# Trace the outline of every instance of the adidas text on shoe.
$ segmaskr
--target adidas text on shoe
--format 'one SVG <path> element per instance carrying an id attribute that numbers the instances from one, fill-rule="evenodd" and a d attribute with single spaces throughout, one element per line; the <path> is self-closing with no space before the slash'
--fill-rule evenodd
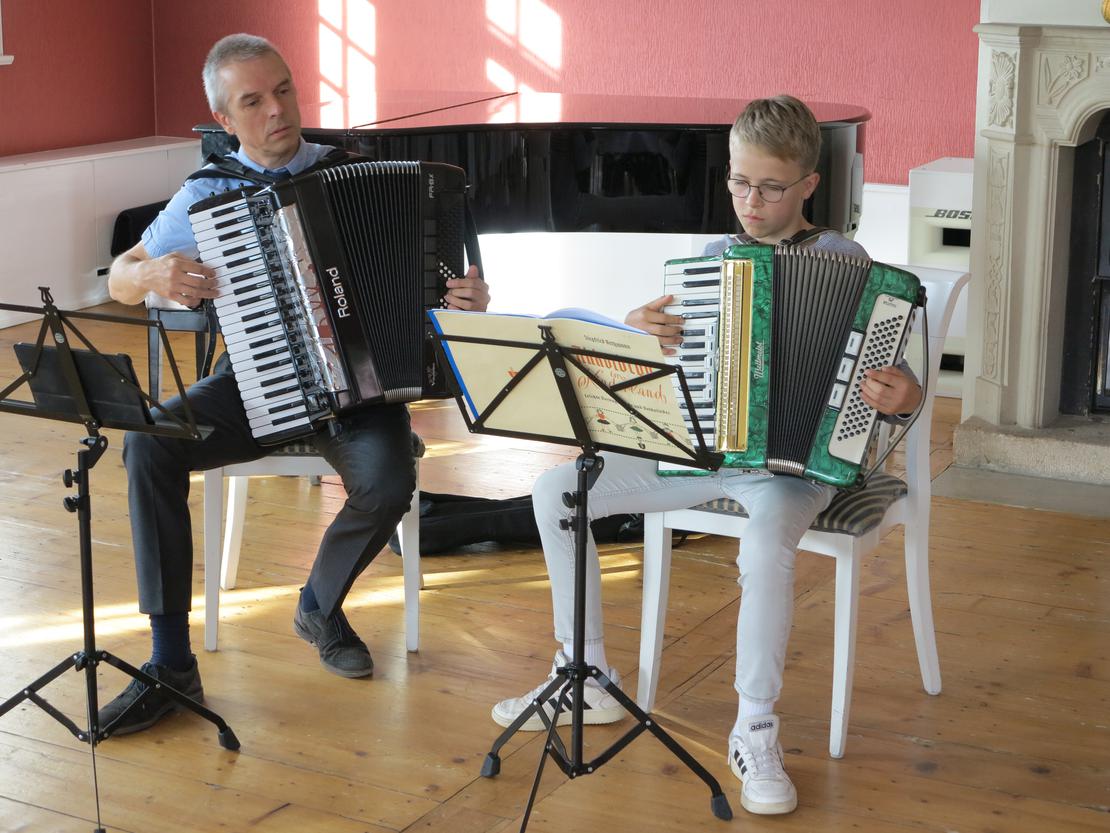
<path id="1" fill-rule="evenodd" d="M 782 814 L 792 812 L 797 806 L 796 790 L 784 768 L 782 749 L 778 741 L 779 721 L 775 714 L 766 714 L 749 718 L 743 722 L 739 731 L 734 730 L 729 739 L 728 761 L 733 774 L 742 782 L 741 803 L 748 812 L 755 814 Z"/>
<path id="2" fill-rule="evenodd" d="M 186 708 L 170 698 L 161 688 L 148 689 L 147 683 L 134 678 L 123 691 L 99 710 L 98 721 L 101 731 L 111 736 L 135 733 L 149 728 L 168 714 Z M 178 671 L 148 662 L 142 665 L 141 670 L 166 685 L 175 689 L 198 703 L 203 703 L 204 696 L 197 663 L 194 656 L 191 668 L 182 671 Z"/>
<path id="3" fill-rule="evenodd" d="M 328 618 L 320 610 L 304 612 L 298 603 L 294 619 L 294 629 L 298 636 L 317 647 L 322 665 L 331 672 L 347 678 L 369 677 L 373 672 L 373 660 L 367 647 L 354 631 L 341 609 Z"/>
<path id="4" fill-rule="evenodd" d="M 627 713 L 617 700 L 604 689 L 598 686 L 587 684 L 583 690 L 583 724 L 608 724 L 623 719 Z M 545 681 L 531 691 L 519 697 L 503 700 L 494 706 L 491 713 L 492 719 L 501 726 L 508 727 L 521 715 L 556 677 L 558 669 L 569 662 L 562 650 L 556 653 L 551 673 Z M 524 731 L 540 731 L 546 728 L 540 716 L 534 712 L 519 728 Z M 554 712 L 561 686 L 549 698 L 543 707 L 549 721 Z M 569 698 L 559 716 L 558 725 L 567 725 L 572 721 Z M 620 686 L 619 674 L 612 668 L 608 676 L 616 685 Z"/>

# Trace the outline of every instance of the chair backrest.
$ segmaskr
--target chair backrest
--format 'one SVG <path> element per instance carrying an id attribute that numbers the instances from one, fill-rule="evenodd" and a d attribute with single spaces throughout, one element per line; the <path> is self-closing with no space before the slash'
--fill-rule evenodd
<path id="1" fill-rule="evenodd" d="M 958 297 L 970 278 L 970 273 L 939 268 L 918 266 L 899 266 L 919 277 L 926 292 L 927 301 L 925 311 L 928 321 L 928 350 L 929 366 L 925 369 L 923 383 L 927 383 L 925 403 L 917 421 L 906 436 L 906 479 L 910 498 L 927 502 L 931 491 L 930 484 L 929 453 L 933 404 L 944 343 Z M 924 336 L 924 322 L 919 314 L 914 326 L 914 333 Z M 913 368 L 920 374 L 922 368 Z"/>
<path id="2" fill-rule="evenodd" d="M 898 266 L 917 276 L 925 288 L 927 297 L 926 314 L 928 319 L 929 341 L 929 365 L 927 379 L 931 390 L 935 386 L 945 339 L 959 295 L 970 279 L 969 272 L 922 266 Z M 914 333 L 923 334 L 923 319 L 919 315 L 914 326 Z"/>

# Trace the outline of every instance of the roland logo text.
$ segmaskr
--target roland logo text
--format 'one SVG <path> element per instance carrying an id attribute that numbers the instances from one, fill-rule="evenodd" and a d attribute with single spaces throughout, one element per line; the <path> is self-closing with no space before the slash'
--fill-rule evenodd
<path id="1" fill-rule="evenodd" d="M 332 294 L 335 301 L 335 308 L 339 318 L 345 318 L 350 316 L 350 312 L 349 303 L 339 271 L 336 267 L 328 267 L 325 272 L 331 280 Z"/>

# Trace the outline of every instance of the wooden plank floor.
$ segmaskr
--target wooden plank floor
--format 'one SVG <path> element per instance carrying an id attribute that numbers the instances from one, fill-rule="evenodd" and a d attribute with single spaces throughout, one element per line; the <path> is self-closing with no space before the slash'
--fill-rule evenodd
<path id="1" fill-rule="evenodd" d="M 734 630 L 738 601 L 733 542 L 701 536 L 676 549 L 658 715 L 725 786 L 737 817 L 730 825 L 712 818 L 706 789 L 658 743 L 644 735 L 592 777 L 569 781 L 548 765 L 531 825 L 533 831 L 819 830 L 1043 833 L 1110 830 L 1110 525 L 1080 517 L 935 498 L 931 558 L 944 692 L 931 698 L 920 687 L 905 594 L 900 531 L 892 534 L 865 562 L 850 735 L 844 759 L 827 757 L 833 606 L 833 562 L 807 554 L 798 558 L 795 620 L 780 711 L 789 769 L 799 789 L 800 809 L 788 817 L 762 819 L 745 814 L 724 759 L 724 738 L 734 718 Z M 489 547 L 423 560 L 421 651 L 405 653 L 399 558 L 383 553 L 356 585 L 346 609 L 375 656 L 375 677 L 352 682 L 323 672 L 314 653 L 291 632 L 293 605 L 322 531 L 343 496 L 335 481 L 314 488 L 303 477 L 253 480 L 238 588 L 223 594 L 220 651 L 200 655 L 208 704 L 233 726 L 243 744 L 238 754 L 220 749 L 210 724 L 177 714 L 146 733 L 107 741 L 96 749 L 102 818 L 110 831 L 441 831 L 482 833 L 517 829 L 540 750 L 538 737 L 520 734 L 505 748 L 499 778 L 479 778 L 480 762 L 499 730 L 487 716 L 494 700 L 522 693 L 546 675 L 553 651 L 548 590 L 540 551 Z M 61 471 L 74 464 L 81 427 L 3 414 L 0 422 L 0 698 L 8 696 L 81 646 L 76 518 L 62 509 Z M 24 704 L 0 719 L 0 831 L 90 831 L 95 817 L 90 752 L 36 707 Z M 536 474 L 568 456 L 566 449 L 466 435 L 452 403 L 414 407 L 414 423 L 429 445 L 421 476 L 426 490 L 499 496 L 525 494 Z M 147 621 L 137 611 L 119 434 L 109 430 L 110 449 L 92 474 L 98 645 L 137 665 L 148 657 Z M 610 545 L 602 551 L 609 657 L 635 686 L 642 554 L 639 547 Z M 938 399 L 932 454 L 934 475 L 948 466 L 959 402 Z M 127 351 L 144 367 L 143 335 L 92 325 L 83 328 L 100 348 Z M 83 723 L 83 678 L 69 672 L 46 690 L 50 700 Z M 0 380 L 15 375 L 11 343 L 34 337 L 33 326 L 0 331 Z M 194 646 L 202 645 L 203 568 L 195 564 Z M 126 680 L 107 666 L 100 673 L 100 695 L 112 697 Z M 600 750 L 620 733 L 612 726 L 587 732 L 587 749 Z M 194 544 L 200 553 L 202 481 L 194 479 Z M 189 336 L 174 337 L 182 358 L 191 353 Z"/>

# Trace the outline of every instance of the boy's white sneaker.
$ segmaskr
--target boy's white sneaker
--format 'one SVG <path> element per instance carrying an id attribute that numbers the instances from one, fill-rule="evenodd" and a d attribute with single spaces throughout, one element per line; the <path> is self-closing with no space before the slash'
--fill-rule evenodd
<path id="1" fill-rule="evenodd" d="M 781 746 L 778 741 L 779 719 L 774 713 L 752 717 L 744 721 L 739 730 L 734 730 L 729 739 L 728 761 L 733 774 L 742 782 L 741 803 L 748 812 L 755 814 L 780 814 L 792 812 L 797 806 L 796 790 L 784 768 Z"/>
<path id="2" fill-rule="evenodd" d="M 559 649 L 555 656 L 551 673 L 545 681 L 529 692 L 519 697 L 507 699 L 497 703 L 490 713 L 494 721 L 504 727 L 508 727 L 542 692 L 557 676 L 557 670 L 569 662 L 563 651 Z M 619 702 L 601 687 L 587 684 L 584 688 L 583 724 L 607 724 L 621 719 L 627 714 Z M 520 728 L 525 731 L 537 731 L 545 729 L 544 723 L 538 714 L 533 713 Z M 549 721 L 553 714 L 561 688 L 557 688 L 543 707 Z M 560 713 L 557 725 L 568 725 L 571 721 L 569 697 L 568 702 Z M 615 669 L 610 669 L 608 676 L 616 685 L 620 686 L 620 678 Z"/>

